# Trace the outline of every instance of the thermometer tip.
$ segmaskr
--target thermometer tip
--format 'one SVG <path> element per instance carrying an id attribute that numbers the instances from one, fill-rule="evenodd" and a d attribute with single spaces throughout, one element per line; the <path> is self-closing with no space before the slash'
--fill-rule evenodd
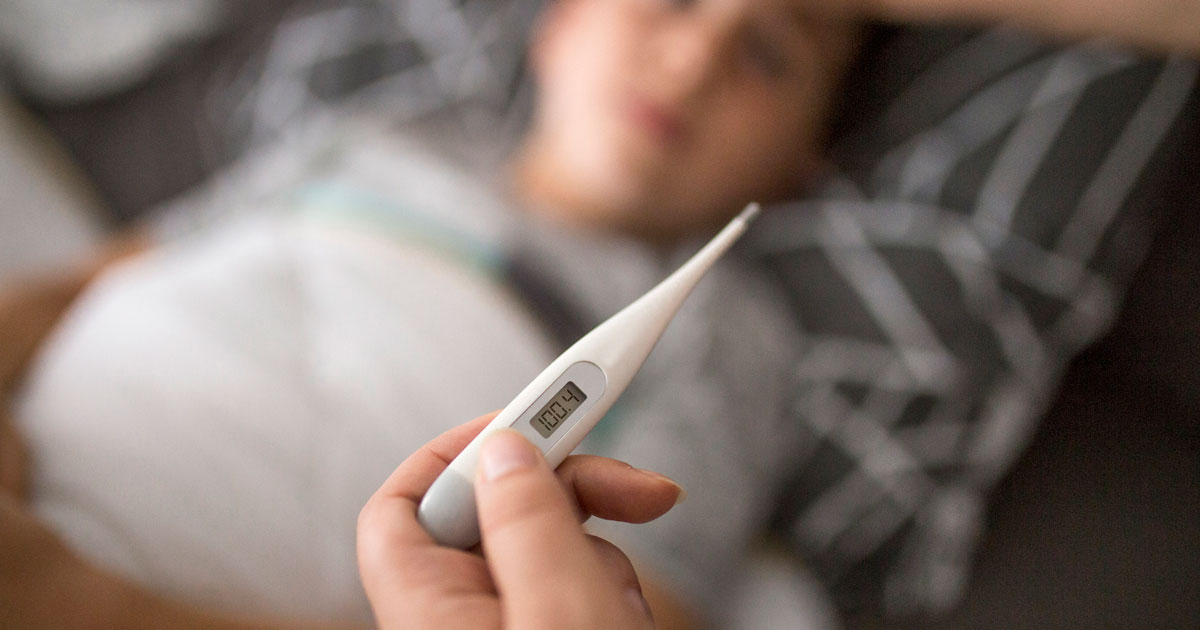
<path id="1" fill-rule="evenodd" d="M 752 202 L 745 207 L 745 208 L 738 216 L 737 218 L 744 223 L 748 223 L 754 219 L 759 213 L 761 209 L 760 205 L 756 202 Z"/>

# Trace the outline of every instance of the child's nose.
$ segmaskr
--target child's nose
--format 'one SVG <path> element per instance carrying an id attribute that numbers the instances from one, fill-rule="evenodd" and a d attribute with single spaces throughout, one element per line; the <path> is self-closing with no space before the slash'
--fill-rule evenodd
<path id="1" fill-rule="evenodd" d="M 730 38 L 721 28 L 698 21 L 686 21 L 663 28 L 657 36 L 659 81 L 665 96 L 675 99 L 684 99 L 692 97 L 708 88 L 722 69 L 729 45 Z"/>

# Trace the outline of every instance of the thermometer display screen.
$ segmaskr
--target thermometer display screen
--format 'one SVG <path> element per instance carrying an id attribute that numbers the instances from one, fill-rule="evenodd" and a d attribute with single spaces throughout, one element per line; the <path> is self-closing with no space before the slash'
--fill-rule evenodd
<path id="1" fill-rule="evenodd" d="M 573 382 L 567 382 L 561 390 L 551 398 L 547 404 L 529 421 L 543 438 L 549 438 L 555 431 L 587 398 L 580 388 Z"/>

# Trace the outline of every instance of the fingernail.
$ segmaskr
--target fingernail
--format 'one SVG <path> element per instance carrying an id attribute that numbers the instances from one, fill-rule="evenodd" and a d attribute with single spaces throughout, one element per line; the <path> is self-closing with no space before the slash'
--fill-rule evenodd
<path id="1" fill-rule="evenodd" d="M 484 441 L 480 457 L 479 472 L 485 481 L 493 481 L 519 469 L 531 467 L 537 463 L 536 454 L 532 445 L 520 434 L 510 429 L 503 429 L 495 432 Z"/>
<path id="2" fill-rule="evenodd" d="M 675 502 L 675 505 L 679 505 L 685 501 L 688 495 L 687 491 L 679 483 L 664 475 L 652 471 L 639 469 L 644 474 L 657 480 L 664 481 L 676 487 L 678 492 Z"/>

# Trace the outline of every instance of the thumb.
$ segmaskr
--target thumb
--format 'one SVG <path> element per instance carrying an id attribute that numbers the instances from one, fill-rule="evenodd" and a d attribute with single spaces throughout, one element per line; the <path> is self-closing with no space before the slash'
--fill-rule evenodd
<path id="1" fill-rule="evenodd" d="M 503 601 L 508 627 L 589 627 L 597 620 L 627 619 L 632 622 L 644 618 L 644 613 L 630 605 L 621 588 L 594 551 L 564 490 L 538 449 L 515 431 L 501 430 L 488 437 L 482 448 L 476 484 L 476 496 L 484 550 L 491 573 Z"/>

